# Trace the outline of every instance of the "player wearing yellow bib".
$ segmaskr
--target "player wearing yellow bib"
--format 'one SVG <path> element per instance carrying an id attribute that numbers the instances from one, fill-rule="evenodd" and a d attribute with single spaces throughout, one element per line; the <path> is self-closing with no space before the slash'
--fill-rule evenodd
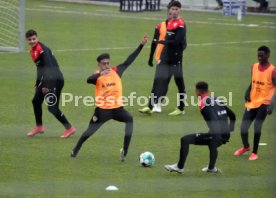
<path id="1" fill-rule="evenodd" d="M 234 155 L 239 156 L 246 152 L 251 150 L 248 140 L 248 130 L 253 121 L 255 120 L 254 125 L 254 140 L 253 151 L 250 156 L 248 160 L 257 160 L 258 158 L 257 152 L 260 139 L 262 126 L 267 114 L 272 114 L 273 109 L 273 105 L 275 105 L 276 101 L 275 86 L 276 88 L 276 71 L 275 67 L 269 62 L 270 50 L 267 46 L 261 46 L 258 50 L 258 60 L 259 62 L 252 65 L 252 76 L 251 83 L 249 87 L 246 92 L 245 98 L 246 102 L 245 105 L 246 109 L 244 113 L 242 122 L 241 127 L 241 136 L 243 144 L 243 147 L 235 151 Z"/>

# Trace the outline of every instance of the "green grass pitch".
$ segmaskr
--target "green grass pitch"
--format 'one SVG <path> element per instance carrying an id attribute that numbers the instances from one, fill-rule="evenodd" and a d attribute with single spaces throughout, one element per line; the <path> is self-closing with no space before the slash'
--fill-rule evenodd
<path id="1" fill-rule="evenodd" d="M 186 108 L 186 115 L 179 117 L 168 117 L 168 113 L 175 108 L 177 89 L 172 79 L 168 95 L 171 103 L 159 115 L 146 116 L 138 113 L 139 106 L 126 107 L 134 116 L 134 133 L 126 163 L 120 163 L 119 154 L 123 139 L 124 124 L 113 121 L 109 121 L 92 137 L 84 145 L 77 158 L 72 160 L 69 156 L 71 150 L 82 133 L 86 129 L 95 107 L 87 107 L 81 104 L 77 107 L 72 103 L 60 108 L 77 129 L 76 136 L 65 140 L 58 138 L 63 132 L 63 128 L 43 106 L 46 133 L 29 139 L 25 134 L 35 125 L 31 101 L 34 92 L 33 88 L 36 70 L 27 50 L 23 53 L 0 53 L 0 121 L 1 125 L 0 136 L 0 197 L 207 197 L 272 197 L 275 193 L 275 163 L 276 159 L 275 144 L 275 128 L 276 113 L 266 118 L 261 139 L 268 146 L 260 146 L 259 151 L 260 160 L 250 162 L 247 155 L 240 157 L 233 156 L 233 152 L 241 146 L 239 128 L 244 109 L 244 92 L 250 81 L 250 72 L 251 64 L 257 61 L 256 50 L 261 45 L 268 45 L 272 50 L 270 61 L 276 65 L 276 28 L 275 17 L 247 15 L 238 23 L 235 17 L 226 17 L 219 13 L 214 13 L 183 11 L 182 16 L 186 21 L 188 29 L 188 47 L 184 54 L 184 74 L 188 96 L 194 96 L 194 84 L 201 79 L 210 83 L 210 88 L 217 95 L 227 96 L 229 91 L 233 93 L 233 109 L 237 116 L 237 124 L 230 143 L 219 148 L 217 166 L 223 170 L 222 175 L 204 174 L 200 169 L 208 164 L 208 148 L 191 146 L 184 174 L 175 174 L 165 171 L 163 165 L 177 162 L 181 135 L 208 131 L 197 107 L 190 106 Z M 166 12 L 120 13 L 117 7 L 113 7 L 28 0 L 26 4 L 26 29 L 33 28 L 37 30 L 41 41 L 51 48 L 58 60 L 65 77 L 65 85 L 63 92 L 72 93 L 76 96 L 94 96 L 94 87 L 86 84 L 86 78 L 97 69 L 95 57 L 102 52 L 111 52 L 111 64 L 120 64 L 135 49 L 144 33 L 148 34 L 151 40 L 155 25 L 166 17 Z M 151 89 L 155 68 L 147 67 L 150 41 L 132 66 L 123 74 L 124 96 L 134 92 L 141 96 L 148 96 Z M 147 150 L 155 154 L 156 162 L 152 168 L 143 168 L 138 161 L 139 154 Z M 107 185 L 116 185 L 120 190 L 115 192 L 105 191 Z M 253 131 L 251 127 L 250 132 L 250 142 L 253 142 Z"/>

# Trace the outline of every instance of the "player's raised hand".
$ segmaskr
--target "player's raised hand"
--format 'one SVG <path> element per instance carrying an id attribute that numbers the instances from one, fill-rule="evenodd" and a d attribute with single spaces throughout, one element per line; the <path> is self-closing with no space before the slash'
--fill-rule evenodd
<path id="1" fill-rule="evenodd" d="M 141 44 L 144 45 L 146 44 L 148 40 L 148 36 L 145 34 L 142 39 Z"/>

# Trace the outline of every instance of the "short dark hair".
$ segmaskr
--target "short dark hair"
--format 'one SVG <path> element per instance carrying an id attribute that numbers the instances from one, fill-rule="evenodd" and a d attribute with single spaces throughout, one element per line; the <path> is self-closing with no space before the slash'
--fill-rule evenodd
<path id="1" fill-rule="evenodd" d="M 208 92 L 208 83 L 207 83 L 203 81 L 200 81 L 196 83 L 196 89 L 200 91 L 201 92 Z"/>
<path id="2" fill-rule="evenodd" d="M 269 47 L 265 46 L 260 46 L 258 49 L 258 51 L 262 51 L 266 53 L 264 54 L 269 54 L 270 52 L 270 51 Z"/>
<path id="3" fill-rule="evenodd" d="M 172 0 L 167 6 L 168 10 L 169 9 L 172 7 L 176 7 L 181 8 L 182 5 L 181 4 L 179 1 L 176 1 Z"/>
<path id="4" fill-rule="evenodd" d="M 31 29 L 29 30 L 25 33 L 25 37 L 28 38 L 35 35 L 36 36 L 37 36 L 37 32 L 35 30 Z"/>
<path id="5" fill-rule="evenodd" d="M 106 53 L 102 53 L 104 54 L 100 54 L 97 58 L 97 59 L 98 64 L 101 60 L 106 59 L 110 59 L 110 54 Z"/>

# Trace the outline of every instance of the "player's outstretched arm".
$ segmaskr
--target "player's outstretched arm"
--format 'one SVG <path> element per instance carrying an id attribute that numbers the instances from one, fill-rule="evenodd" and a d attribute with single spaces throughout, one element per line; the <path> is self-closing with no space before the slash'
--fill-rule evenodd
<path id="1" fill-rule="evenodd" d="M 119 75 L 119 76 L 123 76 L 122 75 L 126 68 L 128 68 L 129 64 L 130 66 L 131 64 L 137 57 L 141 51 L 143 47 L 146 43 L 148 39 L 147 35 L 144 35 L 139 46 L 138 47 L 133 53 L 128 56 L 128 57 L 122 64 L 118 65 L 116 70 Z"/>
<path id="2" fill-rule="evenodd" d="M 102 74 L 98 73 L 95 73 L 97 74 L 94 74 L 89 77 L 88 76 L 87 83 L 90 84 L 94 84 L 95 85 L 97 81 L 97 80 L 100 76 Z"/>

